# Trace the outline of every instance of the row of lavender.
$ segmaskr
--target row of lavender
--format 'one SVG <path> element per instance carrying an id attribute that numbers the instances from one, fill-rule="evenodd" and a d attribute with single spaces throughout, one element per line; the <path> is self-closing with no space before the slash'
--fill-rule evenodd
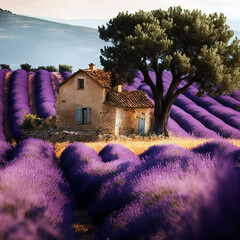
<path id="1" fill-rule="evenodd" d="M 19 140 L 22 136 L 22 131 L 19 127 L 22 123 L 24 113 L 32 113 L 31 107 L 36 108 L 37 115 L 42 118 L 56 115 L 55 105 L 55 97 L 58 92 L 58 84 L 71 74 L 67 72 L 63 73 L 63 75 L 50 73 L 45 70 L 39 70 L 36 74 L 32 72 L 27 73 L 25 70 L 17 70 L 11 73 L 7 95 L 8 95 L 8 117 L 13 138 Z M 3 125 L 3 89 L 5 75 L 6 71 L 0 69 L 0 139 L 5 140 Z M 34 89 L 33 95 L 34 97 L 35 106 L 31 106 L 30 102 L 30 95 L 31 89 Z M 34 78 L 32 82 L 31 80 L 32 76 Z"/>
<path id="2" fill-rule="evenodd" d="M 4 90 L 3 92 L 4 86 L 5 72 L 4 70 L 0 70 L 0 140 L 4 140 L 3 141 L 6 139 L 4 134 L 3 123 L 3 113 L 4 109 L 3 102 L 3 94 Z"/>
<path id="3" fill-rule="evenodd" d="M 52 145 L 41 140 L 33 139 L 29 139 L 19 143 L 13 150 L 7 142 L 0 142 L 0 220 L 1 224 L 0 231 L 0 235 L 2 239 L 77 239 L 71 225 L 75 222 L 74 209 L 75 205 L 71 195 L 71 191 L 68 184 L 62 179 L 62 173 L 58 167 L 54 155 L 54 149 Z"/>
<path id="4" fill-rule="evenodd" d="M 180 95 L 175 101 L 171 111 L 168 126 L 169 130 L 182 137 L 186 136 L 189 134 L 198 137 L 218 138 L 220 136 L 227 138 L 240 138 L 240 91 L 236 91 L 230 96 L 217 96 L 215 99 L 205 94 L 203 97 L 196 97 L 198 90 L 197 85 L 192 85 L 185 93 Z M 124 89 L 136 90 L 136 89 L 145 91 L 153 102 L 153 96 L 149 86 L 142 82 L 144 77 L 138 72 L 138 76 L 134 80 L 133 85 L 126 85 Z M 165 95 L 172 78 L 171 73 L 164 71 L 163 75 Z M 154 73 L 150 71 L 150 76 L 155 84 L 156 78 Z M 180 127 L 182 131 L 175 131 L 179 129 Z"/>
<path id="5" fill-rule="evenodd" d="M 153 146 L 139 156 L 134 155 L 131 151 L 123 146 L 111 143 L 102 149 L 98 154 L 92 149 L 81 143 L 72 143 L 65 149 L 61 156 L 61 166 L 68 181 L 81 207 L 87 207 L 95 223 L 95 239 L 191 239 L 195 240 L 214 239 L 240 239 L 239 219 L 240 209 L 239 203 L 240 199 L 240 173 L 239 169 L 240 157 L 240 149 L 224 140 L 220 139 L 195 148 L 191 151 L 174 145 Z"/>

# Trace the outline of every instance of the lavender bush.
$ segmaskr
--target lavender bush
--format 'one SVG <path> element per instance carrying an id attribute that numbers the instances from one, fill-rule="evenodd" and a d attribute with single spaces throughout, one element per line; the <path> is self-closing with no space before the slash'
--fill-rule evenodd
<path id="1" fill-rule="evenodd" d="M 195 154 L 196 153 L 207 155 L 208 155 L 212 158 L 215 156 L 224 156 L 226 161 L 231 162 L 232 162 L 234 167 L 239 167 L 240 161 L 240 149 L 231 143 L 227 141 L 224 139 L 220 139 L 216 140 L 213 140 L 211 141 L 198 146 L 192 150 Z"/>
<path id="2" fill-rule="evenodd" d="M 144 153 L 140 155 L 142 162 L 134 161 L 132 165 L 125 171 L 118 174 L 113 178 L 108 180 L 103 183 L 95 201 L 91 205 L 89 209 L 90 213 L 95 221 L 99 223 L 103 222 L 106 217 L 113 212 L 122 208 L 127 204 L 132 203 L 135 199 L 132 193 L 133 189 L 136 184 L 136 179 L 142 174 L 146 171 L 158 165 L 164 166 L 168 161 L 171 162 L 176 161 L 182 159 L 182 162 L 187 162 L 183 160 L 186 159 L 191 153 L 187 150 L 183 148 L 173 145 L 167 145 L 165 146 L 156 146 L 149 148 L 149 150 Z M 178 152 L 178 154 L 175 153 Z"/>
<path id="3" fill-rule="evenodd" d="M 70 196 L 70 190 L 67 184 L 63 181 L 61 172 L 57 166 L 54 157 L 54 150 L 52 145 L 41 140 L 33 139 L 27 139 L 17 145 L 13 153 L 13 158 L 6 168 L 1 170 L 0 179 L 0 215 L 1 223 L 0 234 L 3 239 L 75 239 L 75 234 L 71 226 L 74 220 L 74 207 L 73 202 Z"/>
<path id="4" fill-rule="evenodd" d="M 101 184 L 100 179 L 102 175 L 101 169 L 96 169 L 100 166 L 102 162 L 96 151 L 88 147 L 82 143 L 75 142 L 69 145 L 63 152 L 60 158 L 62 168 L 64 172 L 64 175 L 69 182 L 77 198 L 80 205 L 84 206 L 89 203 L 88 199 L 92 199 L 96 193 L 97 189 L 99 188 Z M 87 189 L 85 190 L 88 191 L 89 195 L 84 193 L 83 189 Z M 97 171 L 92 172 L 93 168 Z M 87 188 L 88 184 L 91 187 Z"/>
<path id="5" fill-rule="evenodd" d="M 231 95 L 233 97 L 237 100 L 240 101 L 240 90 L 238 90 L 234 91 Z"/>
<path id="6" fill-rule="evenodd" d="M 68 78 L 73 74 L 67 71 L 66 71 L 62 73 L 61 74 L 64 80 Z"/>
<path id="7" fill-rule="evenodd" d="M 111 161 L 118 160 L 138 161 L 139 159 L 139 157 L 126 147 L 122 145 L 114 143 L 109 143 L 99 152 L 99 156 L 103 159 L 101 160 L 106 163 Z"/>
<path id="8" fill-rule="evenodd" d="M 178 107 L 174 105 L 173 104 L 171 111 L 170 116 L 186 131 L 197 137 L 208 138 L 218 138 L 219 136 L 218 134 L 211 130 L 207 128 L 200 122 L 191 115 L 185 112 L 185 111 Z"/>
<path id="9" fill-rule="evenodd" d="M 55 99 L 51 83 L 50 74 L 48 71 L 44 70 L 40 70 L 36 73 L 35 78 L 35 89 L 36 105 L 38 113 L 41 118 L 47 118 L 47 117 L 56 115 L 56 111 L 54 106 L 55 102 Z"/>
<path id="10" fill-rule="evenodd" d="M 167 146 L 156 147 L 148 150 L 142 157 L 156 163 L 159 156 L 160 163 L 142 172 L 142 174 L 137 176 L 133 185 L 131 195 L 134 201 L 126 205 L 120 210 L 108 216 L 104 224 L 97 229 L 98 239 L 197 239 L 238 239 L 240 232 L 238 227 L 239 223 L 238 215 L 240 212 L 240 208 L 238 203 L 240 199 L 240 193 L 239 189 L 240 179 L 239 173 L 232 168 L 231 160 L 225 161 L 227 156 L 223 155 L 213 154 L 211 158 L 207 155 L 194 154 L 189 151 Z M 172 149 L 171 153 L 165 150 Z M 172 157 L 169 162 L 169 155 Z"/>
<path id="11" fill-rule="evenodd" d="M 20 127 L 23 121 L 24 112 L 31 114 L 30 105 L 29 107 L 28 85 L 28 75 L 26 71 L 24 70 L 17 70 L 12 73 L 10 80 L 8 95 L 8 112 L 10 124 L 12 135 L 16 140 L 20 140 L 22 136 L 22 131 Z"/>
<path id="12" fill-rule="evenodd" d="M 9 158 L 9 154 L 11 150 L 11 146 L 8 142 L 4 141 L 0 141 L 0 172 L 1 170 L 1 169 L 5 167 L 7 163 Z"/>
<path id="13" fill-rule="evenodd" d="M 223 105 L 229 107 L 234 108 L 232 109 L 236 110 L 240 111 L 240 100 L 238 100 L 230 96 L 226 95 L 219 95 L 214 98 Z"/>
<path id="14" fill-rule="evenodd" d="M 129 158 L 127 154 L 121 156 L 125 157 L 117 160 L 112 161 L 108 162 L 103 162 L 100 156 L 92 149 L 86 146 L 85 144 L 76 142 L 69 145 L 63 152 L 60 158 L 61 162 L 61 166 L 64 172 L 65 177 L 69 182 L 78 199 L 78 203 L 82 206 L 88 206 L 95 198 L 97 193 L 101 187 L 102 183 L 112 178 L 118 174 L 125 171 L 130 168 L 134 165 L 133 161 L 133 154 L 129 150 Z M 139 159 L 135 155 L 134 159 Z"/>
<path id="15" fill-rule="evenodd" d="M 4 84 L 5 72 L 7 71 L 0 69 L 0 141 L 5 141 L 6 139 L 4 134 L 3 123 L 3 107 L 4 109 L 3 102 L 3 88 Z"/>
<path id="16" fill-rule="evenodd" d="M 184 129 L 179 126 L 179 124 L 170 117 L 169 116 L 168 123 L 168 130 L 170 131 L 172 135 L 179 137 L 186 138 L 193 138 L 193 136 L 188 133 Z"/>
<path id="17" fill-rule="evenodd" d="M 211 113 L 221 119 L 225 122 L 231 126 L 236 127 L 234 128 L 240 129 L 240 113 L 230 108 L 224 106 L 218 103 L 217 101 L 210 97 L 206 95 L 205 95 L 202 97 L 198 97 L 196 96 L 197 92 L 198 91 L 196 87 L 190 87 L 183 95 L 187 96 L 190 99 L 198 105 L 204 108 Z"/>
<path id="18" fill-rule="evenodd" d="M 219 134 L 220 135 L 227 138 L 240 138 L 240 132 L 239 130 L 232 127 L 227 124 L 220 119 L 213 115 L 203 108 L 198 106 L 192 101 L 183 95 L 181 95 L 175 100 L 174 104 L 181 108 L 183 110 L 190 114 L 195 118 L 200 121 L 203 125 Z"/>
<path id="19" fill-rule="evenodd" d="M 240 149 L 223 139 L 220 138 L 209 143 L 204 144 L 191 151 L 175 145 L 152 146 L 138 157 L 134 157 L 132 152 L 117 144 L 110 144 L 101 150 L 99 155 L 92 149 L 81 143 L 70 144 L 61 155 L 61 165 L 65 170 L 65 175 L 70 182 L 79 199 L 84 198 L 86 202 L 80 201 L 80 206 L 89 206 L 89 212 L 97 225 L 95 229 L 95 239 L 210 239 L 224 239 L 229 235 L 233 239 L 238 239 L 239 233 L 238 226 L 239 220 L 234 216 L 240 214 L 240 208 L 238 203 L 240 199 L 239 187 L 240 179 L 239 163 Z M 211 212 L 212 207 L 216 205 L 219 210 Z M 225 208 L 231 203 L 230 212 Z M 200 231 L 204 227 L 204 232 Z"/>

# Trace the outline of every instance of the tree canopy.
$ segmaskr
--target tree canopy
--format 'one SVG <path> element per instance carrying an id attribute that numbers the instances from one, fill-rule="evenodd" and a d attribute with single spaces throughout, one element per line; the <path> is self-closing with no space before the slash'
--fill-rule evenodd
<path id="1" fill-rule="evenodd" d="M 24 64 L 22 64 L 20 65 L 21 69 L 26 70 L 28 72 L 32 71 L 32 66 L 30 64 L 26 63 Z"/>
<path id="2" fill-rule="evenodd" d="M 154 131 L 168 136 L 167 127 L 167 122 L 171 107 L 175 99 L 189 87 L 194 82 L 198 84 L 200 93 L 207 92 L 211 94 L 218 94 L 230 92 L 240 87 L 240 52 L 239 41 L 236 37 L 231 43 L 230 40 L 233 36 L 233 32 L 226 23 L 226 17 L 222 14 L 215 13 L 207 15 L 198 10 L 184 10 L 180 7 L 171 7 L 167 11 L 160 9 L 147 12 L 140 11 L 133 14 L 126 12 L 122 12 L 108 22 L 106 26 L 99 27 L 100 38 L 112 44 L 101 50 L 101 63 L 106 71 L 111 71 L 113 81 L 113 85 L 122 82 L 126 82 L 131 83 L 137 71 L 141 71 L 144 77 L 144 82 L 149 85 L 153 93 L 155 104 L 155 116 Z M 164 70 L 171 71 L 172 75 L 172 81 L 165 97 L 164 92 L 162 74 Z M 156 83 L 155 85 L 148 74 L 149 65 L 156 74 Z M 183 87 L 178 87 L 183 81 L 186 83 Z"/>
<path id="3" fill-rule="evenodd" d="M 0 68 L 2 69 L 11 70 L 10 65 L 6 64 L 0 64 Z"/>
<path id="4" fill-rule="evenodd" d="M 73 69 L 74 68 L 70 65 L 63 65 L 59 64 L 59 72 L 62 73 L 66 71 L 67 71 L 71 73 L 72 73 Z"/>

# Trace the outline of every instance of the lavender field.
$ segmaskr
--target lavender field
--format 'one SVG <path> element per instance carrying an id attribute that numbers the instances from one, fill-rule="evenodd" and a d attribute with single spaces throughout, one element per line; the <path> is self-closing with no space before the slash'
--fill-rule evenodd
<path id="1" fill-rule="evenodd" d="M 229 96 L 218 96 L 214 98 L 207 95 L 197 97 L 197 86 L 193 85 L 175 101 L 170 116 L 168 127 L 173 136 L 192 139 L 199 138 L 214 139 L 190 150 L 173 144 L 154 145 L 139 155 L 135 154 L 125 146 L 110 142 L 98 152 L 83 143 L 77 142 L 69 144 L 57 160 L 54 147 L 51 143 L 42 140 L 30 138 L 22 140 L 22 132 L 20 128 L 24 112 L 33 113 L 42 118 L 56 114 L 54 105 L 58 90 L 58 84 L 68 77 L 71 73 L 52 73 L 42 70 L 35 73 L 22 70 L 12 71 L 0 70 L 0 222 L 0 239 L 94 239 L 98 240 L 117 239 L 144 239 L 148 240 L 183 239 L 205 240 L 212 239 L 240 239 L 240 189 L 240 149 L 228 141 L 228 139 L 240 139 L 240 92 L 236 91 Z M 126 85 L 124 89 L 145 90 L 151 100 L 152 96 L 148 86 L 142 82 L 140 73 L 134 80 L 133 86 Z M 164 85 L 167 90 L 171 80 L 171 74 L 164 71 Z M 90 222 L 84 222 L 80 214 L 82 210 L 87 210 Z M 12 137 L 18 142 L 13 146 L 9 141 Z"/>
<path id="2" fill-rule="evenodd" d="M 59 164 L 55 159 L 53 146 L 49 143 L 41 140 L 31 138 L 20 142 L 13 148 L 8 142 L 0 142 L 0 217 L 1 221 L 0 236 L 4 239 L 79 239 L 87 237 L 87 224 L 83 231 L 74 231 L 73 226 L 78 225 L 78 216 L 75 209 L 87 209 L 92 220 L 91 239 L 236 239 L 240 239 L 239 220 L 240 209 L 239 205 L 240 197 L 240 149 L 227 141 L 223 139 L 214 140 L 190 150 L 172 144 L 156 145 L 139 155 L 135 155 L 132 151 L 121 145 L 112 143 L 107 144 L 99 153 L 82 143 L 78 142 L 72 143 L 65 149 L 61 155 Z"/>
<path id="3" fill-rule="evenodd" d="M 228 138 L 233 138 L 240 139 L 240 92 L 237 90 L 229 96 L 217 96 L 214 98 L 205 94 L 202 98 L 197 96 L 198 89 L 196 85 L 192 85 L 185 93 L 180 95 L 175 101 L 170 114 L 170 118 L 168 124 L 168 128 L 174 136 L 185 137 L 192 137 L 215 138 L 221 137 Z M 139 72 L 138 76 L 134 80 L 132 85 L 126 85 L 125 90 L 135 90 L 137 89 L 145 91 L 153 103 L 153 97 L 149 86 L 143 82 L 143 77 Z M 164 89 L 165 95 L 171 82 L 172 76 L 170 72 L 163 71 Z M 152 71 L 150 75 L 154 83 L 157 81 L 155 75 Z"/>
<path id="4" fill-rule="evenodd" d="M 27 72 L 24 70 L 9 71 L 0 69 L 0 140 L 9 140 L 13 139 L 18 140 L 22 139 L 23 133 L 20 127 L 23 121 L 24 112 L 36 115 L 41 118 L 45 118 L 56 115 L 55 105 L 55 100 L 58 93 L 58 84 L 71 75 L 69 72 L 57 73 L 52 73 L 45 70 L 40 70 L 36 72 Z"/>
<path id="5" fill-rule="evenodd" d="M 9 139 L 13 138 L 18 140 L 22 138 L 22 132 L 19 127 L 22 123 L 24 112 L 36 114 L 38 117 L 45 118 L 56 115 L 56 111 L 54 106 L 56 97 L 58 92 L 58 84 L 71 75 L 69 72 L 59 73 L 51 73 L 44 70 L 40 70 L 36 73 L 30 72 L 28 73 L 24 70 L 17 70 L 13 72 L 0 69 L 0 139 L 4 140 L 5 138 Z M 176 100 L 173 105 L 168 124 L 168 128 L 173 136 L 190 138 L 194 137 L 199 138 L 217 138 L 221 137 L 226 138 L 240 139 L 240 93 L 238 89 L 229 96 L 225 95 L 213 97 L 206 95 L 199 97 L 196 96 L 198 90 L 196 85 L 192 85 L 185 93 L 180 95 Z M 138 89 L 147 92 L 149 98 L 153 101 L 151 92 L 149 86 L 142 82 L 143 78 L 139 72 L 132 85 L 125 84 L 125 90 L 134 90 Z M 164 87 L 166 92 L 171 82 L 171 73 L 164 71 Z M 10 129 L 4 131 L 4 126 L 7 126 L 6 122 L 10 122 Z M 152 79 L 155 80 L 154 73 L 150 73 Z M 6 110 L 7 116 L 4 116 L 4 107 Z"/>

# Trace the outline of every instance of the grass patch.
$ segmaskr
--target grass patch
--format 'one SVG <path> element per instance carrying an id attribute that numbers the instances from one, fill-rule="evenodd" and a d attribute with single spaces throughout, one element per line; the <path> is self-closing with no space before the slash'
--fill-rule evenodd
<path id="1" fill-rule="evenodd" d="M 108 143 L 115 143 L 120 144 L 128 148 L 136 154 L 138 155 L 142 153 L 147 150 L 150 146 L 157 145 L 170 144 L 174 144 L 183 147 L 187 149 L 191 149 L 196 147 L 199 145 L 212 140 L 214 139 L 199 139 L 181 138 L 171 137 L 171 138 L 164 139 L 166 138 L 156 139 L 121 139 L 110 141 L 102 141 L 86 142 L 85 144 L 93 149 L 98 152 L 104 148 Z M 63 150 L 68 146 L 70 142 L 68 141 L 66 142 L 56 142 L 55 147 L 56 157 L 59 158 Z M 229 139 L 228 141 L 232 142 L 235 145 L 240 148 L 240 140 L 238 139 Z"/>

